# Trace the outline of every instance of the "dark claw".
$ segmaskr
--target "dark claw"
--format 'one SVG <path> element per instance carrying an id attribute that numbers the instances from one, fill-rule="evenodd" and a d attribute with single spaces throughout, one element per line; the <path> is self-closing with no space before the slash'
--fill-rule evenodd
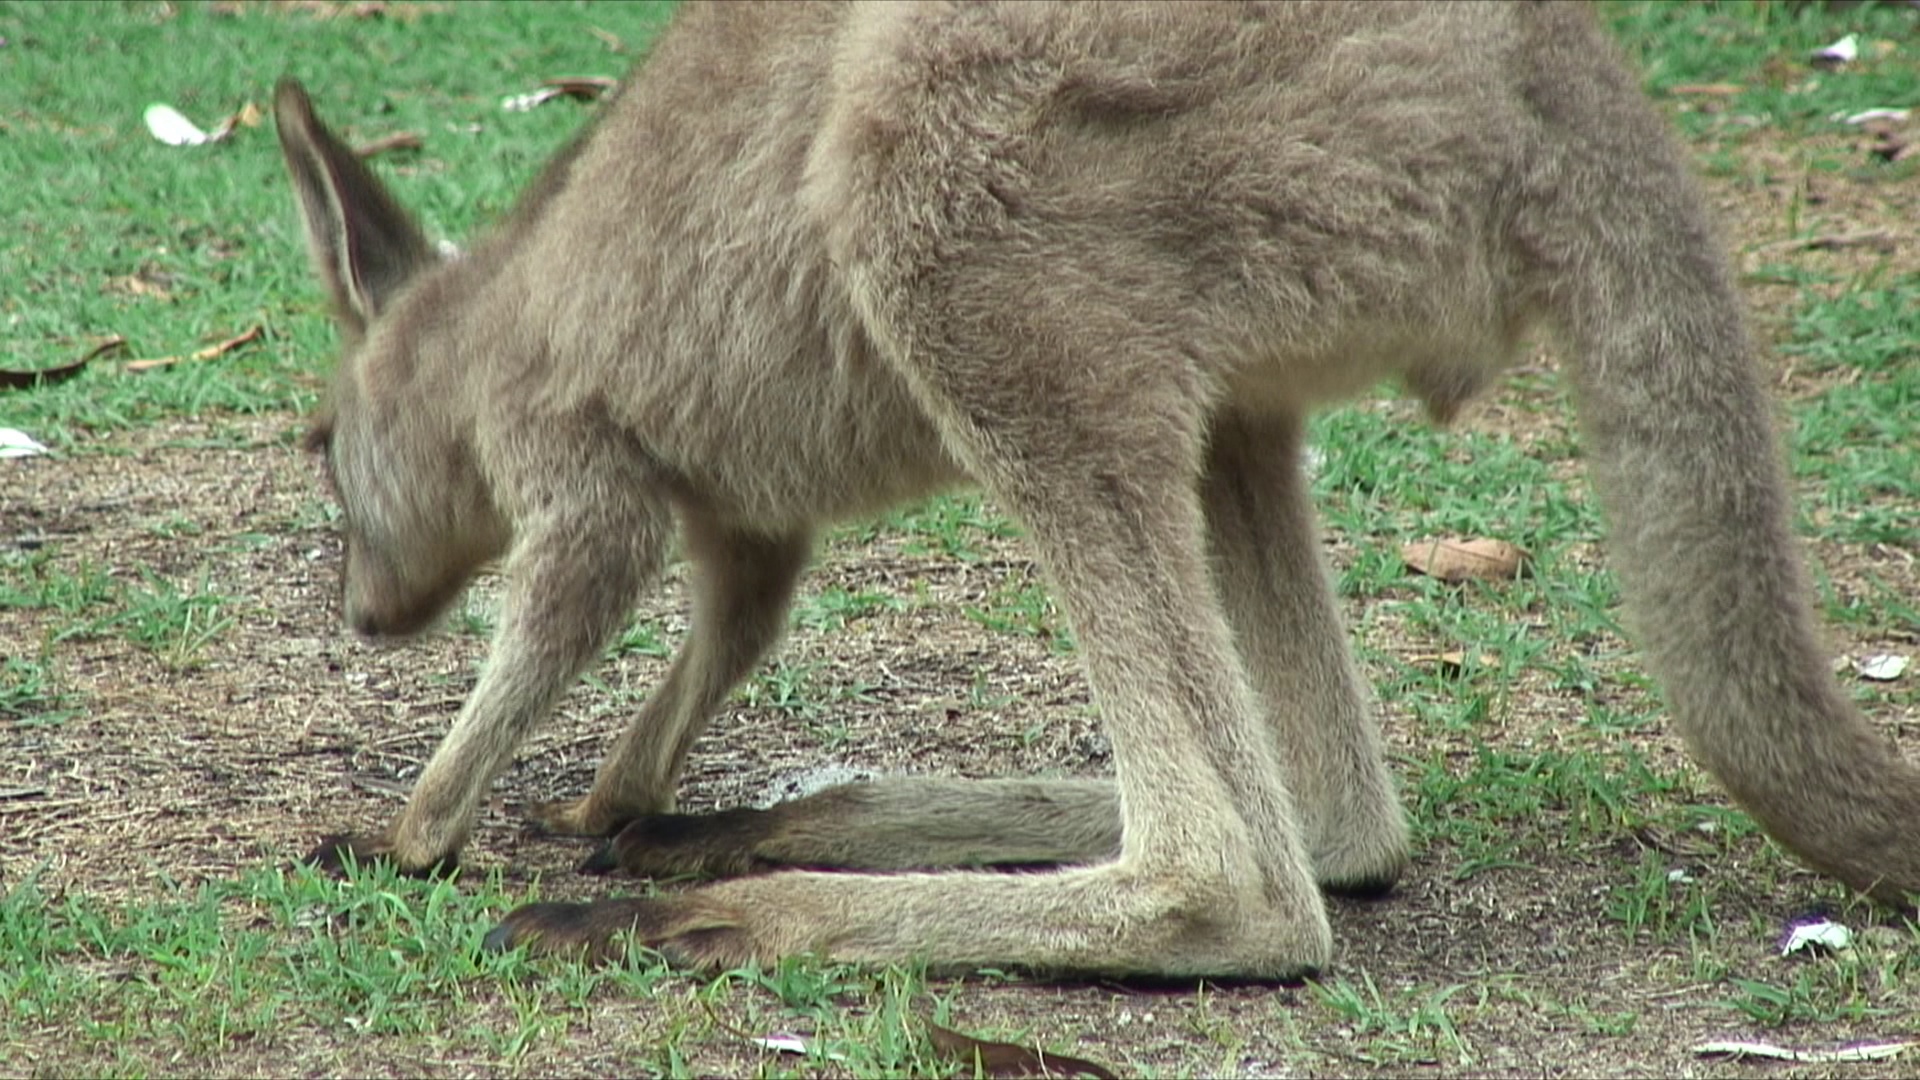
<path id="1" fill-rule="evenodd" d="M 775 812 L 746 808 L 738 808 L 716 813 L 692 815 L 673 814 L 649 815 L 634 819 L 580 867 L 583 872 L 600 873 L 621 870 L 634 876 L 652 878 L 745 876 L 770 868 L 757 855 L 758 848 L 775 834 L 778 819 Z"/>
<path id="2" fill-rule="evenodd" d="M 587 930 L 592 905 L 583 903 L 548 902 L 525 905 L 516 909 L 484 936 L 482 946 L 486 951 L 507 952 L 530 940 L 561 940 Z"/>
<path id="3" fill-rule="evenodd" d="M 577 868 L 578 873 L 603 876 L 618 871 L 621 867 L 612 840 L 601 843 Z"/>
<path id="4" fill-rule="evenodd" d="M 697 898 L 686 894 L 670 898 L 621 897 L 588 903 L 552 902 L 529 904 L 513 910 L 482 939 L 485 950 L 503 952 L 524 946 L 537 955 L 575 955 L 593 963 L 619 962 L 633 946 L 654 949 L 676 967 L 709 968 L 736 966 L 756 957 L 751 942 L 734 913 L 702 904 Z"/>
<path id="5" fill-rule="evenodd" d="M 1396 877 L 1389 876 L 1381 878 L 1327 883 L 1323 885 L 1323 890 L 1328 894 L 1356 900 L 1375 900 L 1385 898 L 1393 892 L 1397 884 Z"/>

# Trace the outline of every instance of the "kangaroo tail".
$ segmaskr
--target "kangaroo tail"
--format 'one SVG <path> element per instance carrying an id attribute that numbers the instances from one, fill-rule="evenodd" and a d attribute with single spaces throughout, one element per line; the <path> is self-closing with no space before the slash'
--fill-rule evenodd
<path id="1" fill-rule="evenodd" d="M 1543 302 L 1570 347 L 1585 446 L 1610 525 L 1612 562 L 1624 585 L 1631 623 L 1689 748 L 1769 833 L 1809 864 L 1882 901 L 1901 905 L 1920 888 L 1920 774 L 1853 706 L 1831 677 L 1810 605 L 1811 590 L 1791 527 L 1789 489 L 1741 308 L 1700 197 L 1663 125 L 1596 33 L 1546 25 L 1536 39 L 1538 71 L 1531 93 L 1543 141 L 1553 146 L 1524 184 L 1541 217 L 1520 222 L 1518 240 L 1546 272 Z"/>

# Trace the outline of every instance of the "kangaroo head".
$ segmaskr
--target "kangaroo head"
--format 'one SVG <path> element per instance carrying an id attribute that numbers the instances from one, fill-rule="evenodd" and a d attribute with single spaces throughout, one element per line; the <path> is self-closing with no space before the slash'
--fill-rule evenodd
<path id="1" fill-rule="evenodd" d="M 304 221 L 312 262 L 332 300 L 345 345 L 329 401 L 315 419 L 306 443 L 322 460 L 345 522 L 346 550 L 342 592 L 346 619 L 355 630 L 368 635 L 408 634 L 426 627 L 457 595 L 477 567 L 503 549 L 505 529 L 489 501 L 459 414 L 464 399 L 456 378 L 436 380 L 431 351 L 452 347 L 438 337 L 444 303 L 423 295 L 418 304 L 398 305 L 442 263 L 418 227 L 353 152 L 318 120 L 303 89 L 290 79 L 276 87 L 274 111 L 278 136 Z"/>

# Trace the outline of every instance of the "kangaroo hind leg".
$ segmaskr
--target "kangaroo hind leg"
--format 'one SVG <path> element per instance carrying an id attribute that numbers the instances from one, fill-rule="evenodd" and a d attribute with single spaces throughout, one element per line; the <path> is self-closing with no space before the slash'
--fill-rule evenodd
<path id="1" fill-rule="evenodd" d="M 1012 867 L 1088 863 L 1112 859 L 1119 851 L 1120 816 L 1114 784 L 1100 780 L 977 780 L 900 775 L 841 786 L 765 809 L 739 808 L 706 815 L 653 815 L 636 818 L 588 862 L 587 870 L 619 870 L 642 877 L 735 876 L 785 867 L 883 871 L 975 867 Z"/>

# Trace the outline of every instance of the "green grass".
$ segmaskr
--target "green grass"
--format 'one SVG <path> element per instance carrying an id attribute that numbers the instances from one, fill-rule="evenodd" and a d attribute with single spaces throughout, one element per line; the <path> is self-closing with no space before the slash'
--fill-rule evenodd
<path id="1" fill-rule="evenodd" d="M 53 549 L 42 547 L 0 555 L 0 608 L 47 609 L 68 617 L 76 616 L 92 607 L 112 601 L 116 593 L 115 583 L 106 572 L 87 562 L 81 562 L 75 570 L 69 571 L 56 564 Z"/>
<path id="2" fill-rule="evenodd" d="M 1725 111 L 1685 110 L 1676 117 L 1683 131 L 1695 134 L 1729 123 L 1731 117 L 1751 117 L 1770 124 L 1801 126 L 1824 122 L 1829 115 L 1910 102 L 1920 93 L 1920 66 L 1912 62 L 1913 14 L 1892 4 L 1868 5 L 1835 18 L 1781 4 L 1720 0 L 1696 3 L 1608 3 L 1601 8 L 1628 51 L 1644 71 L 1644 86 L 1658 98 L 1678 86 L 1724 83 L 1743 88 Z M 1859 35 L 1863 62 L 1826 74 L 1809 68 L 1804 58 L 1848 32 Z M 1877 57 L 1876 41 L 1896 46 L 1889 57 Z"/>
<path id="3" fill-rule="evenodd" d="M 918 972 L 903 968 L 868 970 L 801 957 L 786 958 L 770 970 L 748 967 L 697 980 L 674 974 L 654 955 L 637 951 L 625 965 L 593 969 L 571 961 L 484 952 L 479 940 L 506 908 L 527 898 L 504 893 L 498 878 L 420 881 L 369 868 L 339 882 L 306 871 L 263 868 L 234 879 L 175 889 L 177 899 L 122 905 L 75 896 L 49 897 L 28 880 L 0 898 L 0 1001 L 0 1067 L 11 1072 L 4 1048 L 24 1033 L 55 1027 L 68 1031 L 68 1066 L 101 1075 L 144 1075 L 157 1064 L 148 1048 L 167 1045 L 172 1055 L 210 1058 L 278 1044 L 287 1030 L 306 1029 L 363 1037 L 424 1040 L 441 1050 L 475 1054 L 506 1069 L 536 1050 L 551 1050 L 609 1000 L 651 999 L 697 1030 L 675 1031 L 670 1024 L 632 1049 L 629 1067 L 656 1075 L 690 1075 L 675 1036 L 707 1036 L 719 1025 L 745 1040 L 780 1033 L 801 1034 L 815 1063 L 840 1062 L 864 1075 L 947 1075 L 956 1067 L 931 1048 L 919 1017 L 942 1015 Z M 784 1075 L 777 1058 L 761 1074 Z"/>
<path id="4" fill-rule="evenodd" d="M 1358 1039 L 1363 1040 L 1362 1060 L 1372 1064 L 1395 1065 L 1446 1064 L 1465 1067 L 1475 1062 L 1473 1046 L 1458 1031 L 1453 1014 L 1462 1007 L 1453 999 L 1473 997 L 1470 987 L 1459 984 L 1385 994 L 1365 975 L 1357 982 L 1344 979 L 1309 984 L 1316 1002 Z"/>
<path id="5" fill-rule="evenodd" d="M 801 598 L 792 616 L 792 622 L 797 627 L 812 630 L 831 630 L 843 628 L 852 622 L 878 614 L 903 610 L 906 604 L 896 596 L 868 589 L 851 591 L 835 586 Z"/>
<path id="6" fill-rule="evenodd" d="M 236 603 L 234 598 L 209 591 L 209 572 L 201 570 L 197 582 L 184 589 L 142 566 L 142 584 L 130 586 L 122 593 L 121 612 L 95 625 L 96 630 L 115 629 L 136 644 L 162 657 L 169 666 L 180 670 L 197 665 L 202 651 L 234 624 L 234 618 L 224 610 Z"/>
<path id="7" fill-rule="evenodd" d="M 74 449 L 87 434 L 188 414 L 295 410 L 308 406 L 334 345 L 309 269 L 269 123 L 242 129 L 227 142 L 194 148 L 167 147 L 147 135 L 141 116 L 149 103 L 168 102 L 208 128 L 249 101 L 266 108 L 274 81 L 285 73 L 303 78 L 323 113 L 358 140 L 409 129 L 425 137 L 425 151 L 393 153 L 379 165 L 434 235 L 460 239 L 501 214 L 519 189 L 586 114 L 564 102 L 524 113 L 504 112 L 499 101 L 556 74 L 621 74 L 633 57 L 614 53 L 588 27 L 600 27 L 637 50 L 665 17 L 659 5 L 486 5 L 484 10 L 366 19 L 248 13 L 225 16 L 208 3 L 14 3 L 1 8 L 0 169 L 10 192 L 0 203 L 0 315 L 8 325 L 8 367 L 35 369 L 71 362 L 110 334 L 127 338 L 127 357 L 181 354 L 260 324 L 270 338 L 222 358 L 131 376 L 109 356 L 69 383 L 5 397 L 4 419 L 56 448 Z M 463 26 L 455 42 L 443 47 L 434 33 L 451 18 Z M 165 294 L 127 291 L 132 277 Z"/>
<path id="8" fill-rule="evenodd" d="M 984 605 L 970 605 L 965 608 L 967 616 L 986 629 L 999 633 L 1043 639 L 1054 653 L 1063 655 L 1073 651 L 1072 631 L 1065 617 L 1051 598 L 1044 583 L 1035 576 L 1018 575 L 1009 577 L 997 587 Z"/>
<path id="9" fill-rule="evenodd" d="M 171 667 L 184 669 L 196 666 L 203 650 L 235 624 L 231 610 L 240 600 L 211 590 L 211 569 L 203 567 L 184 586 L 145 566 L 134 567 L 138 582 L 125 582 L 86 562 L 69 571 L 56 563 L 52 549 L 40 548 L 0 559 L 0 609 L 42 610 L 59 616 L 49 621 L 48 645 L 79 638 L 115 634 L 159 656 Z"/>
<path id="10" fill-rule="evenodd" d="M 1799 360 L 1807 374 L 1834 376 L 1833 384 L 1796 410 L 1792 456 L 1799 478 L 1817 480 L 1818 498 L 1806 510 L 1812 517 L 1815 536 L 1857 543 L 1907 545 L 1920 533 L 1920 470 L 1915 469 L 1914 419 L 1920 408 L 1920 281 L 1909 275 L 1883 283 L 1865 283 L 1832 299 L 1812 298 L 1795 313 L 1792 340 L 1780 351 Z"/>
<path id="11" fill-rule="evenodd" d="M 73 716 L 73 709 L 67 708 L 71 695 L 61 688 L 58 674 L 45 658 L 10 655 L 0 658 L 0 718 L 27 728 L 57 724 Z"/>
<path id="12" fill-rule="evenodd" d="M 1020 534 L 1017 525 L 986 509 L 979 495 L 968 494 L 935 497 L 917 505 L 893 511 L 885 515 L 879 523 L 853 530 L 852 534 L 870 539 L 889 531 L 906 537 L 906 550 L 910 553 L 936 552 L 968 562 L 977 561 L 983 556 L 973 537 L 1006 537 Z"/>

